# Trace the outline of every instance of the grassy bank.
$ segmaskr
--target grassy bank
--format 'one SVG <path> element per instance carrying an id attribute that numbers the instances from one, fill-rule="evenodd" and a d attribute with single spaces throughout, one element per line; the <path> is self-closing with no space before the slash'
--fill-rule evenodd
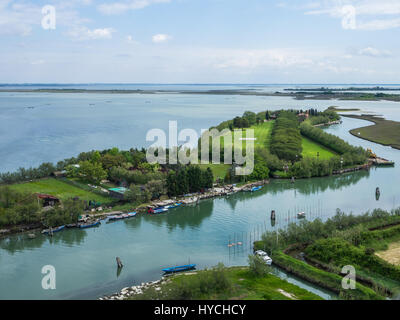
<path id="1" fill-rule="evenodd" d="M 248 267 L 232 267 L 228 268 L 218 268 L 173 276 L 166 282 L 161 285 L 159 290 L 151 288 L 140 294 L 130 299 L 140 300 L 145 299 L 183 299 L 216 300 L 321 300 L 322 298 L 308 291 L 270 274 L 260 277 L 254 275 Z"/>
<path id="2" fill-rule="evenodd" d="M 378 117 L 371 115 L 343 115 L 350 118 L 360 119 L 370 121 L 374 123 L 374 125 L 358 128 L 350 130 L 351 134 L 357 137 L 370 141 L 395 148 L 400 149 L 400 122 L 388 120 Z"/>
<path id="3" fill-rule="evenodd" d="M 356 289 L 352 290 L 344 290 L 342 287 L 342 281 L 343 277 L 333 273 L 324 271 L 318 268 L 312 266 L 304 262 L 287 255 L 280 251 L 274 253 L 272 257 L 275 264 L 288 272 L 293 274 L 314 284 L 338 294 L 340 298 L 354 300 L 380 300 L 384 298 L 373 291 L 373 290 L 358 283 L 356 283 Z"/>

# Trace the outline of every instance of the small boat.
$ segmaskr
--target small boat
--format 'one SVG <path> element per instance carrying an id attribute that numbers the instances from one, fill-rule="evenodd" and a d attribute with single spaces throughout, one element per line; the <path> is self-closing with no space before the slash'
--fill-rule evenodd
<path id="1" fill-rule="evenodd" d="M 158 214 L 163 213 L 168 211 L 168 209 L 162 207 L 162 208 L 153 209 L 153 213 L 155 214 Z"/>
<path id="2" fill-rule="evenodd" d="M 108 221 L 112 221 L 121 220 L 123 219 L 123 215 L 113 215 L 115 216 L 110 216 L 108 219 Z"/>
<path id="3" fill-rule="evenodd" d="M 46 229 L 42 231 L 42 234 L 49 234 L 61 231 L 62 230 L 66 227 L 63 225 L 64 226 L 60 226 L 53 229 L 53 228 Z"/>
<path id="4" fill-rule="evenodd" d="M 77 223 L 74 223 L 66 225 L 66 228 L 73 228 L 78 227 L 78 224 Z"/>
<path id="5" fill-rule="evenodd" d="M 127 213 L 127 218 L 133 217 L 136 216 L 137 212 L 130 212 L 132 213 Z"/>
<path id="6" fill-rule="evenodd" d="M 252 187 L 250 191 L 253 192 L 260 190 L 262 187 L 263 186 L 258 186 L 256 187 Z"/>
<path id="7" fill-rule="evenodd" d="M 182 203 L 176 203 L 171 205 L 165 206 L 166 209 L 170 209 L 178 207 L 182 205 Z"/>
<path id="8" fill-rule="evenodd" d="M 195 269 L 196 265 L 197 264 L 188 264 L 190 265 L 186 265 L 173 267 L 162 269 L 163 272 L 168 273 L 174 273 L 179 272 L 186 271 L 190 270 Z"/>
<path id="9" fill-rule="evenodd" d="M 300 218 L 305 218 L 305 212 L 300 212 L 297 214 L 297 218 L 302 219 Z"/>
<path id="10" fill-rule="evenodd" d="M 81 228 L 81 229 L 94 227 L 100 225 L 101 223 L 100 221 L 96 221 L 92 223 L 89 223 L 81 224 L 80 223 L 79 228 Z"/>

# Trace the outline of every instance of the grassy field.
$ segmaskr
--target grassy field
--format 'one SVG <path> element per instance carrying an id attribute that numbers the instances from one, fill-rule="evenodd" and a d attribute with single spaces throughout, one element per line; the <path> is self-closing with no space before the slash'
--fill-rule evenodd
<path id="1" fill-rule="evenodd" d="M 242 137 L 246 139 L 246 132 L 249 128 L 250 129 L 254 130 L 254 138 L 257 138 L 254 142 L 254 147 L 256 148 L 258 147 L 269 148 L 269 145 L 271 137 L 272 129 L 274 122 L 275 121 L 268 121 L 270 122 L 266 122 L 259 124 L 254 125 L 247 129 L 235 129 L 235 131 L 242 131 Z M 241 148 L 244 149 L 246 148 L 246 141 L 242 141 L 242 145 Z M 224 140 L 223 137 L 225 136 L 221 136 L 221 146 L 225 146 Z M 233 145 L 233 141 L 232 140 L 231 145 Z"/>
<path id="2" fill-rule="evenodd" d="M 199 165 L 203 170 L 209 167 L 210 167 L 213 173 L 214 177 L 214 181 L 216 181 L 218 178 L 223 179 L 224 179 L 228 171 L 230 170 L 231 166 L 232 165 L 226 164 L 201 164 Z"/>
<path id="3" fill-rule="evenodd" d="M 302 149 L 303 147 L 302 156 L 305 158 L 316 158 L 317 156 L 317 152 L 319 152 L 319 158 L 322 159 L 329 159 L 337 154 L 334 153 L 334 152 L 323 146 L 305 137 L 302 137 Z"/>
<path id="4" fill-rule="evenodd" d="M 256 125 L 254 125 L 249 128 L 254 130 L 254 136 L 256 139 L 254 142 L 254 147 L 269 148 L 269 143 L 270 143 L 272 128 L 275 121 L 271 121 L 263 123 Z M 225 164 L 200 164 L 201 168 L 204 169 L 210 167 L 213 172 L 215 181 L 218 178 L 225 178 L 226 174 L 231 167 L 231 165 Z M 246 146 L 246 141 L 242 141 L 241 149 L 245 150 Z M 221 148 L 225 146 L 223 136 L 221 136 Z M 242 132 L 243 138 L 245 138 L 247 129 L 243 129 Z M 232 147 L 232 150 L 234 150 L 233 145 L 233 141 L 229 143 Z"/>
<path id="5" fill-rule="evenodd" d="M 82 200 L 94 200 L 101 203 L 108 203 L 113 202 L 111 198 L 101 196 L 91 192 L 82 189 L 71 185 L 62 181 L 52 178 L 47 178 L 41 180 L 11 185 L 10 188 L 17 191 L 33 193 L 43 193 L 52 195 L 64 200 L 76 197 L 77 196 Z"/>
<path id="6" fill-rule="evenodd" d="M 387 146 L 391 146 L 394 148 L 400 149 L 400 122 L 388 120 L 370 115 L 344 115 L 347 117 L 365 120 L 370 121 L 375 123 L 374 125 L 358 128 L 350 130 L 351 134 L 357 137 L 374 142 Z"/>

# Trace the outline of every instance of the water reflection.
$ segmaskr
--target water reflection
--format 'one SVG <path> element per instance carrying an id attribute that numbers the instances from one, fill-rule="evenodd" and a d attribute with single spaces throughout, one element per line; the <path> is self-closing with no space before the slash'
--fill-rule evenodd
<path id="1" fill-rule="evenodd" d="M 139 224 L 142 222 L 132 222 L 135 220 L 142 220 L 150 223 L 159 227 L 166 225 L 169 233 L 173 231 L 178 228 L 182 230 L 187 228 L 196 229 L 200 226 L 205 219 L 211 217 L 213 211 L 214 205 L 214 200 L 205 200 L 200 202 L 197 206 L 187 206 L 173 209 L 166 213 L 154 216 L 155 215 L 145 215 L 140 219 L 133 219 L 125 221 L 128 226 L 133 227 L 135 223 Z"/>
<path id="2" fill-rule="evenodd" d="M 33 239 L 27 238 L 29 237 L 25 234 L 19 234 L 21 235 L 17 235 L 6 238 L 0 240 L 0 248 L 5 250 L 11 254 L 25 250 L 32 250 L 38 248 L 40 248 L 46 241 L 47 240 L 45 236 L 41 235 L 40 235 Z"/>
<path id="3" fill-rule="evenodd" d="M 335 190 L 357 184 L 361 180 L 369 177 L 371 173 L 367 170 L 361 170 L 361 171 L 339 175 L 331 176 L 327 177 L 315 178 L 296 180 L 295 183 L 292 183 L 288 180 L 282 180 L 272 181 L 267 187 L 269 193 L 275 194 L 280 193 L 284 191 L 292 189 L 302 194 L 307 195 L 319 193 L 328 190 Z"/>
<path id="4" fill-rule="evenodd" d="M 29 238 L 27 234 L 20 234 L 16 235 L 0 240 L 0 248 L 5 250 L 11 254 L 22 251 L 27 250 L 31 250 L 40 248 L 47 242 L 52 245 L 57 245 L 62 244 L 66 245 L 70 247 L 75 246 L 82 245 L 87 234 L 85 230 L 79 229 L 70 229 L 55 234 L 51 237 L 37 233 L 34 239 Z"/>

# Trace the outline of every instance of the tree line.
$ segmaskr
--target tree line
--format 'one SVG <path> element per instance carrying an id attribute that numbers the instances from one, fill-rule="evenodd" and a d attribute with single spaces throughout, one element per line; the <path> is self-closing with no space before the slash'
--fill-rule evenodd
<path id="1" fill-rule="evenodd" d="M 278 158 L 291 161 L 296 161 L 301 158 L 302 148 L 302 140 L 299 128 L 299 123 L 295 112 L 289 111 L 283 111 L 283 110 L 279 112 L 272 131 L 270 149 L 272 153 L 278 156 Z"/>

